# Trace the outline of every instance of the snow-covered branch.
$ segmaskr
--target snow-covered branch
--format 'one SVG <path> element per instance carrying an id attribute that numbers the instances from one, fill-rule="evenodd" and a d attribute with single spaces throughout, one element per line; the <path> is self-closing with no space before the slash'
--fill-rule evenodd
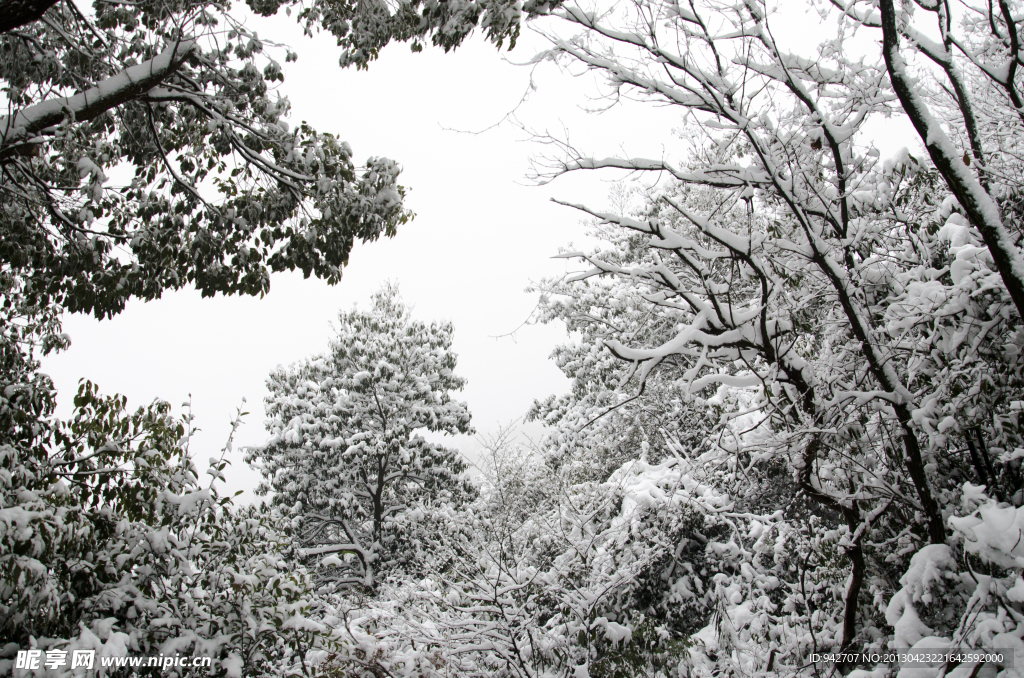
<path id="1" fill-rule="evenodd" d="M 119 74 L 106 79 L 89 89 L 71 96 L 48 99 L 20 110 L 12 115 L 0 117 L 0 161 L 15 153 L 19 145 L 34 142 L 36 137 L 67 118 L 74 122 L 84 122 L 125 103 L 139 98 L 172 75 L 196 47 L 195 40 L 184 40 L 172 43 L 156 56 L 142 63 L 127 68 Z"/>

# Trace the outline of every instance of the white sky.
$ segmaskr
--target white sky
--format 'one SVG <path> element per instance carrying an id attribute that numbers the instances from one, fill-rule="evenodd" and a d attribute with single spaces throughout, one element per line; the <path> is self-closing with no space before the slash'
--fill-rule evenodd
<path id="1" fill-rule="evenodd" d="M 132 303 L 116 319 L 100 322 L 79 315 L 66 319 L 65 329 L 72 337 L 72 348 L 43 362 L 58 388 L 62 414 L 67 414 L 79 378 L 90 378 L 107 394 L 123 393 L 133 408 L 161 397 L 177 407 L 190 396 L 199 433 L 191 447 L 199 466 L 220 452 L 236 409 L 246 397 L 248 414 L 237 436 L 226 490 L 252 490 L 260 476 L 245 465 L 238 446 L 262 443 L 264 381 L 270 370 L 325 350 L 338 310 L 367 302 L 384 280 L 398 281 L 404 298 L 422 319 L 452 319 L 460 373 L 470 381 L 464 392 L 478 431 L 485 435 L 521 416 L 534 399 L 565 391 L 569 383 L 547 358 L 553 347 L 567 338 L 562 327 L 522 326 L 513 338 L 494 338 L 517 329 L 537 302 L 523 290 L 532 280 L 566 271 L 566 262 L 551 259 L 560 246 L 586 241 L 578 213 L 550 202 L 552 195 L 604 209 L 614 175 L 579 174 L 539 188 L 527 180 L 531 160 L 546 150 L 509 123 L 477 135 L 450 130 L 480 130 L 496 124 L 520 102 L 533 76 L 537 88 L 516 114 L 530 129 L 568 139 L 594 156 L 621 154 L 660 157 L 675 141 L 671 131 L 678 119 L 675 110 L 628 103 L 596 116 L 580 109 L 597 90 L 590 78 L 573 78 L 547 63 L 535 70 L 506 62 L 493 47 L 477 37 L 449 55 L 432 48 L 412 55 L 406 45 L 390 45 L 368 71 L 340 70 L 332 39 L 305 39 L 292 20 L 283 17 L 258 22 L 261 37 L 293 46 L 300 60 L 285 65 L 284 92 L 293 103 L 292 124 L 305 120 L 350 142 L 358 162 L 373 154 L 395 158 L 405 167 L 400 181 L 410 189 L 407 204 L 418 216 L 393 239 L 356 247 L 341 283 L 334 288 L 300 275 L 275 274 L 268 297 L 202 299 L 192 290 L 170 293 L 154 303 Z M 537 36 L 526 34 L 510 57 L 524 62 L 545 45 Z M 470 438 L 452 442 L 470 454 L 476 446 Z M 787 33 L 799 35 L 799 25 L 789 25 Z"/>
<path id="2" fill-rule="evenodd" d="M 190 397 L 198 433 L 191 449 L 201 467 L 222 448 L 234 413 L 244 396 L 249 413 L 237 435 L 227 490 L 251 490 L 260 478 L 244 464 L 238 446 L 262 443 L 264 380 L 271 369 L 326 350 L 338 310 L 363 305 L 384 280 L 395 280 L 419 319 L 452 319 L 460 374 L 470 381 L 460 396 L 469 404 L 478 433 L 487 434 L 523 415 L 534 399 L 565 391 L 569 383 L 547 358 L 554 346 L 567 339 L 562 327 L 526 326 L 504 339 L 528 317 L 537 300 L 523 291 L 530 281 L 566 271 L 566 262 L 551 259 L 559 247 L 585 240 L 579 214 L 550 202 L 552 195 L 604 207 L 612 176 L 566 177 L 541 188 L 527 180 L 531 159 L 544 151 L 510 123 L 477 135 L 450 130 L 480 130 L 496 124 L 519 103 L 530 83 L 531 69 L 505 62 L 494 47 L 476 38 L 449 55 L 435 49 L 412 55 L 406 45 L 391 45 L 367 72 L 339 69 L 333 40 L 303 38 L 291 19 L 281 17 L 258 24 L 261 37 L 291 45 L 300 55 L 298 62 L 286 64 L 283 91 L 293 103 L 292 124 L 304 119 L 351 142 L 358 162 L 373 154 L 395 158 L 405 167 L 400 182 L 411 189 L 407 204 L 418 216 L 392 239 L 356 247 L 340 284 L 332 288 L 315 279 L 289 274 L 273 275 L 268 297 L 203 299 L 193 290 L 170 293 L 151 303 L 132 303 L 112 321 L 72 315 L 64 324 L 73 341 L 69 351 L 44 359 L 43 368 L 56 382 L 62 414 L 67 414 L 80 377 L 97 382 L 102 392 L 126 394 L 133 409 L 160 397 L 176 409 Z M 659 129 L 631 124 L 625 109 L 594 116 L 577 108 L 594 86 L 569 78 L 550 65 L 536 73 L 538 89 L 518 114 L 532 129 L 569 137 L 581 147 L 608 154 L 624 151 L 659 156 L 674 118 L 664 111 Z M 543 44 L 535 37 L 526 37 L 510 56 L 525 62 Z M 452 442 L 468 453 L 477 447 L 471 438 Z"/>

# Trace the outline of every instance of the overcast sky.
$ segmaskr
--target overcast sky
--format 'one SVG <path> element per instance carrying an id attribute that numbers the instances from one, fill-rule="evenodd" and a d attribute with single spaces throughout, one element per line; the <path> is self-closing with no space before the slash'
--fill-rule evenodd
<path id="1" fill-rule="evenodd" d="M 486 435 L 522 416 L 534 399 L 566 391 L 568 383 L 547 356 L 555 345 L 568 339 L 562 327 L 522 326 L 537 300 L 523 291 L 532 280 L 566 272 L 567 262 L 550 259 L 562 245 L 586 243 L 579 213 L 551 202 L 553 196 L 605 209 L 616 174 L 584 174 L 562 178 L 542 187 L 529 180 L 530 160 L 550 151 L 513 123 L 500 123 L 511 110 L 528 129 L 566 139 L 595 156 L 622 154 L 659 157 L 679 150 L 671 130 L 679 122 L 673 109 L 626 103 L 598 115 L 583 109 L 600 105 L 594 80 L 562 72 L 551 62 L 536 68 L 521 66 L 546 44 L 528 32 L 514 51 L 503 55 L 477 37 L 449 55 L 435 49 L 412 55 L 406 45 L 391 45 L 367 71 L 340 70 L 333 40 L 304 38 L 291 19 L 284 16 L 255 23 L 261 37 L 293 46 L 300 60 L 286 65 L 283 91 L 293 103 L 292 124 L 305 120 L 350 142 L 358 161 L 375 154 L 395 158 L 405 167 L 400 181 L 410 189 L 407 204 L 418 216 L 392 239 L 356 247 L 341 283 L 333 288 L 300 275 L 276 274 L 268 297 L 202 299 L 192 290 L 169 293 L 156 302 L 132 303 L 116 319 L 100 322 L 79 315 L 66 319 L 65 328 L 72 338 L 72 348 L 43 362 L 56 383 L 65 415 L 80 378 L 92 379 L 106 393 L 123 393 L 133 408 L 161 397 L 177 408 L 190 397 L 199 433 L 191 449 L 200 466 L 220 452 L 236 409 L 245 397 L 248 414 L 237 436 L 227 490 L 252 490 L 260 478 L 244 464 L 239 447 L 264 441 L 264 381 L 270 370 L 325 350 L 338 310 L 368 304 L 370 295 L 386 280 L 395 280 L 420 319 L 452 319 L 460 373 L 470 381 L 462 396 L 469 404 L 477 431 Z M 798 22 L 776 29 L 801 40 Z M 471 454 L 475 446 L 471 439 L 453 442 Z"/>
<path id="2" fill-rule="evenodd" d="M 351 142 L 357 162 L 374 154 L 394 158 L 404 166 L 401 182 L 410 189 L 407 206 L 418 215 L 392 239 L 356 247 L 341 283 L 333 288 L 300 275 L 274 274 L 268 297 L 202 299 L 192 290 L 169 293 L 156 302 L 134 303 L 114 319 L 101 322 L 77 315 L 64 322 L 73 344 L 68 351 L 44 360 L 44 369 L 57 383 L 62 413 L 67 414 L 79 378 L 90 378 L 106 393 L 123 393 L 133 408 L 161 397 L 178 407 L 190 397 L 199 433 L 191 449 L 201 466 L 223 446 L 234 412 L 245 397 L 248 414 L 238 435 L 227 489 L 252 489 L 260 478 L 244 465 L 239 447 L 264 441 L 264 380 L 272 368 L 324 351 L 332 334 L 331 324 L 340 309 L 368 305 L 370 296 L 385 280 L 396 281 L 419 319 L 452 319 L 460 372 L 469 382 L 461 397 L 468 402 L 478 431 L 485 435 L 522 416 L 534 399 L 565 391 L 568 382 L 547 358 L 554 345 L 567 339 L 562 327 L 522 326 L 537 300 L 523 291 L 532 280 L 565 272 L 567 263 L 551 259 L 560 246 L 586 241 L 578 213 L 549 201 L 554 196 L 604 207 L 613 176 L 567 177 L 540 188 L 528 179 L 530 160 L 546 151 L 513 123 L 497 124 L 520 103 L 534 76 L 537 89 L 516 114 L 532 130 L 549 132 L 602 155 L 624 151 L 660 156 L 673 119 L 665 110 L 660 131 L 654 132 L 649 108 L 643 126 L 631 121 L 627 109 L 590 116 L 579 108 L 596 90 L 591 81 L 570 78 L 551 65 L 536 70 L 507 62 L 494 47 L 477 38 L 449 55 L 435 49 L 413 55 L 406 45 L 391 45 L 368 71 L 340 70 L 333 40 L 303 38 L 290 19 L 283 17 L 258 23 L 259 36 L 292 45 L 299 52 L 299 62 L 287 64 L 283 91 L 293 103 L 292 124 L 302 120 Z M 529 35 L 507 58 L 527 61 L 544 43 Z M 472 439 L 454 443 L 472 452 Z"/>

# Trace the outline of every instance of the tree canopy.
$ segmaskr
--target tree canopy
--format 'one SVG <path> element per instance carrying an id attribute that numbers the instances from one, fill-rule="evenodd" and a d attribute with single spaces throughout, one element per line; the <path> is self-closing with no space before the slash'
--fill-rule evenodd
<path id="1" fill-rule="evenodd" d="M 53 7 L 38 21 L 0 35 L 1 75 L 10 112 L 0 120 L 0 183 L 4 203 L 2 259 L 5 270 L 24 280 L 24 292 L 40 302 L 106 317 L 121 311 L 128 298 L 154 299 L 164 291 L 192 284 L 204 294 L 263 294 L 269 289 L 269 272 L 298 269 L 336 283 L 355 241 L 390 235 L 411 216 L 402 206 L 404 190 L 397 183 L 398 165 L 389 159 L 371 158 L 359 167 L 349 144 L 304 124 L 288 126 L 289 102 L 272 90 L 283 77 L 280 62 L 293 57 L 291 50 L 267 45 L 228 13 L 228 4 L 194 2 L 172 8 L 156 3 L 97 3 L 94 17 L 80 16 L 69 3 Z"/>
<path id="2" fill-rule="evenodd" d="M 607 400 L 607 412 L 646 396 L 646 384 L 668 377 L 690 410 L 705 409 L 718 420 L 697 466 L 705 478 L 725 452 L 730 472 L 718 481 L 757 524 L 773 526 L 769 535 L 752 525 L 749 542 L 735 534 L 735 567 L 766 538 L 776 540 L 776 553 L 760 562 L 774 577 L 771 596 L 730 592 L 728 568 L 715 576 L 730 625 L 703 629 L 699 655 L 735 670 L 799 671 L 812 651 L 976 645 L 983 626 L 1011 601 L 968 584 L 936 609 L 921 568 L 936 567 L 955 580 L 950 544 L 972 554 L 982 548 L 961 526 L 1024 502 L 1015 460 L 1021 448 L 1019 344 L 1024 296 L 1018 211 L 1020 117 L 1017 90 L 1019 10 L 1006 3 L 966 8 L 955 28 L 951 3 L 835 3 L 819 11 L 839 28 L 810 53 L 789 51 L 772 33 L 773 13 L 764 3 L 693 2 L 688 5 L 640 1 L 597 12 L 567 6 L 557 14 L 578 31 L 569 38 L 553 30 L 550 57 L 602 73 L 613 96 L 630 95 L 681 110 L 683 151 L 675 159 L 593 158 L 567 145 L 553 173 L 616 168 L 669 179 L 627 210 L 612 211 L 574 205 L 598 221 L 603 248 L 561 254 L 585 264 L 577 274 L 542 284 L 546 316 L 590 328 L 575 353 L 619 358 L 621 383 L 635 386 Z M 906 116 L 924 149 L 882 160 L 868 129 L 872 117 Z M 796 530 L 820 540 L 796 573 L 779 571 L 780 546 Z M 582 401 L 565 403 L 557 421 L 592 418 Z M 805 613 L 804 621 L 776 617 L 786 585 L 794 596 L 781 611 Z M 807 627 L 810 635 L 781 642 L 786 628 Z M 748 659 L 724 660 L 722 648 L 739 649 Z M 874 30 L 882 49 L 854 36 Z M 835 526 L 836 542 L 814 524 Z"/>
<path id="3" fill-rule="evenodd" d="M 269 289 L 269 272 L 296 269 L 335 283 L 355 243 L 391 235 L 412 216 L 403 206 L 404 189 L 396 183 L 400 167 L 391 159 L 371 157 L 359 165 L 346 141 L 305 124 L 289 124 L 290 104 L 274 90 L 284 80 L 282 63 L 296 59 L 296 52 L 259 37 L 232 13 L 228 2 L 197 0 L 169 5 L 162 1 L 96 3 L 88 17 L 71 2 L 7 0 L 0 4 L 0 79 L 9 111 L 0 118 L 0 193 L 4 203 L 0 260 L 5 270 L 25 281 L 23 293 L 40 303 L 106 318 L 121 311 L 129 298 L 155 299 L 164 291 L 192 284 L 204 294 L 263 294 Z M 478 26 L 497 44 L 514 43 L 524 15 L 547 11 L 549 4 L 500 2 L 400 4 L 393 8 L 377 3 L 316 2 L 299 8 L 297 17 L 307 30 L 335 34 L 342 51 L 341 64 L 364 67 L 392 40 L 412 41 L 416 50 L 428 38 L 447 49 L 456 47 Z M 293 8 L 294 2 L 251 2 L 251 9 L 265 16 Z"/>

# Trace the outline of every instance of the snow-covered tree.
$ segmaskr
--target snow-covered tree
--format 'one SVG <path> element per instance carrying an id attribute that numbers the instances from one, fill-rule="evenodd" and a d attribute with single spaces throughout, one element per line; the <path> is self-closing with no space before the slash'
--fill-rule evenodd
<path id="1" fill-rule="evenodd" d="M 629 211 L 603 211 L 577 206 L 598 220 L 603 230 L 621 229 L 598 250 L 563 253 L 586 264 L 579 274 L 542 284 L 547 316 L 594 327 L 562 355 L 582 355 L 593 367 L 578 373 L 598 385 L 601 360 L 610 355 L 624 361 L 630 390 L 603 403 L 610 417 L 652 379 L 662 379 L 693 408 L 721 418 L 710 442 L 731 455 L 731 473 L 717 486 L 744 504 L 765 499 L 757 514 L 788 511 L 806 498 L 812 505 L 789 518 L 791 528 L 821 520 L 816 539 L 839 534 L 830 558 L 805 564 L 809 585 L 830 581 L 830 592 L 806 621 L 817 648 L 885 647 L 890 622 L 883 609 L 916 549 L 947 542 L 947 516 L 958 511 L 966 480 L 984 483 L 995 500 L 1022 499 L 1013 450 L 1020 448 L 1021 341 L 1020 254 L 1013 196 L 1019 191 L 1020 164 L 1012 150 L 1022 122 L 1014 109 L 1016 36 L 1020 12 L 1014 3 L 974 8 L 963 21 L 968 38 L 949 37 L 960 53 L 938 53 L 912 21 L 938 16 L 947 31 L 952 21 L 945 3 L 924 4 L 916 17 L 903 5 L 895 25 L 915 40 L 924 57 L 894 53 L 887 28 L 884 51 L 855 34 L 891 20 L 892 3 L 874 15 L 871 2 L 818 7 L 830 26 L 817 49 L 794 54 L 774 39 L 772 12 L 761 2 L 638 2 L 600 8 L 564 6 L 556 11 L 574 33 L 554 24 L 550 57 L 604 74 L 615 96 L 629 95 L 678 107 L 686 122 L 675 158 L 591 158 L 567 145 L 553 172 L 616 168 L 668 177 L 646 202 Z M 866 124 L 877 117 L 904 114 L 917 126 L 925 153 L 903 152 L 881 161 Z M 813 645 L 774 646 L 756 643 L 742 671 L 795 670 Z M 582 400 L 557 417 L 587 423 L 600 412 Z M 966 122 L 974 107 L 957 105 L 967 96 L 986 102 L 987 111 Z M 781 467 L 788 478 L 766 494 L 763 480 Z M 914 63 L 916 86 L 906 95 L 907 59 Z M 746 604 L 742 591 L 726 607 Z M 555 442 L 579 433 L 558 431 Z"/>
<path id="2" fill-rule="evenodd" d="M 274 372 L 268 378 L 267 427 L 272 436 L 265 445 L 249 450 L 247 460 L 258 465 L 266 480 L 261 490 L 273 493 L 273 504 L 293 510 L 297 518 L 299 538 L 308 556 L 324 557 L 323 566 L 341 574 L 332 578 L 373 585 L 375 570 L 416 569 L 430 559 L 431 542 L 437 529 L 434 512 L 473 495 L 461 473 L 466 469 L 457 452 L 425 438 L 420 433 L 471 433 L 470 416 L 465 404 L 452 398 L 466 381 L 455 375 L 456 355 L 451 349 L 453 330 L 451 323 L 415 321 L 393 285 L 376 292 L 370 310 L 341 312 L 337 334 L 326 354 Z"/>
<path id="3" fill-rule="evenodd" d="M 686 366 L 678 361 L 668 361 L 644 380 L 638 393 L 622 388 L 632 375 L 633 366 L 608 352 L 604 341 L 609 340 L 662 344 L 673 336 L 682 314 L 650 305 L 643 288 L 610 276 L 581 280 L 548 280 L 530 288 L 541 293 L 538 322 L 562 321 L 578 340 L 557 347 L 552 358 L 573 384 L 569 393 L 535 402 L 528 416 L 545 423 L 553 430 L 544 447 L 548 463 L 573 465 L 577 481 L 586 476 L 600 481 L 627 461 L 642 455 L 646 461 L 658 463 L 680 444 L 693 451 L 704 445 L 716 421 L 701 409 L 691 407 L 679 380 Z M 595 224 L 591 236 L 601 241 L 604 254 L 626 269 L 651 264 L 651 251 L 641 237 L 607 225 Z M 622 186 L 616 189 L 619 208 L 628 205 Z"/>

